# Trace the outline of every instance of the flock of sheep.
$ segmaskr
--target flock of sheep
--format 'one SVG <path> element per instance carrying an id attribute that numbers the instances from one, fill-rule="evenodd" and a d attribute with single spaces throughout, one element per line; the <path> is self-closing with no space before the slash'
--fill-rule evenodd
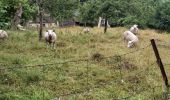
<path id="1" fill-rule="evenodd" d="M 139 40 L 137 36 L 139 29 L 138 30 L 138 25 L 134 24 L 136 25 L 134 25 L 129 29 L 131 30 L 126 31 L 123 33 L 123 37 L 124 41 L 128 42 L 128 43 L 127 47 L 130 48 L 135 46 Z M 85 33 L 89 33 L 90 31 L 90 29 L 86 27 L 86 28 L 83 29 L 84 34 Z"/>
<path id="2" fill-rule="evenodd" d="M 127 47 L 130 48 L 135 46 L 139 40 L 137 36 L 138 32 L 138 25 L 134 25 L 129 29 L 131 30 L 125 31 L 123 34 L 123 38 L 125 42 L 126 40 L 128 44 Z M 56 32 L 53 30 L 47 30 L 44 34 L 45 40 L 47 45 L 47 49 L 49 45 L 50 46 L 55 49 L 55 45 L 57 37 Z M 0 30 L 0 39 L 4 39 L 3 40 L 8 37 L 8 35 L 6 31 L 2 30 Z M 86 33 L 90 32 L 90 29 L 86 27 L 86 28 L 83 29 L 83 32 Z"/>

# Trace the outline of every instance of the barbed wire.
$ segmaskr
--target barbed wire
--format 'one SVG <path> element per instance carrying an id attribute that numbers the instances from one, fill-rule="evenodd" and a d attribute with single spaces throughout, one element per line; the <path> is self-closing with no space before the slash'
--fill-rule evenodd
<path id="1" fill-rule="evenodd" d="M 70 61 L 68 60 L 69 61 L 57 62 L 47 64 L 43 64 L 31 65 L 19 65 L 13 64 L 15 65 L 12 65 L 16 67 L 4 67 L 0 68 L 0 70 L 9 70 L 13 69 L 22 68 L 37 67 L 40 67 L 52 65 L 59 64 L 71 63 L 76 62 L 81 62 L 85 61 L 94 60 L 91 58 L 87 58 L 85 59 L 71 60 Z M 146 46 L 136 50 L 126 53 L 120 55 L 118 56 L 123 56 L 131 54 L 142 50 L 150 46 L 152 44 L 150 44 Z M 117 57 L 117 55 L 113 55 L 113 56 L 104 57 L 101 59 L 114 58 L 112 57 Z M 0 66 L 2 66 L 1 64 Z"/>
<path id="2" fill-rule="evenodd" d="M 166 63 L 164 64 L 165 66 L 170 65 L 170 63 Z"/>
<path id="3" fill-rule="evenodd" d="M 120 83 L 120 82 L 124 83 L 126 81 L 122 81 L 125 79 L 129 77 L 130 76 L 137 76 L 143 73 L 144 71 L 145 73 L 147 69 L 143 70 L 142 70 L 136 73 L 134 73 L 125 77 L 126 78 L 121 78 L 115 79 L 111 81 L 106 82 L 105 84 L 99 85 L 93 87 L 89 87 L 91 88 L 86 90 L 86 91 L 75 92 L 77 93 L 73 92 L 71 92 L 67 94 L 62 94 L 56 97 L 56 98 L 60 98 L 65 97 L 77 95 L 84 95 L 94 91 L 95 89 L 104 88 L 107 86 L 112 85 L 114 83 Z M 132 95 L 118 99 L 114 99 L 114 100 L 118 100 L 127 99 L 133 96 L 134 96 L 134 94 Z M 156 63 L 153 63 L 149 65 L 147 66 L 151 66 L 155 64 Z M 138 90 L 139 94 L 140 93 L 144 91 L 145 91 L 147 90 L 143 90 L 139 92 Z M 52 82 L 54 81 L 49 81 Z"/>
<path id="4" fill-rule="evenodd" d="M 129 96 L 118 99 L 115 100 L 120 100 L 125 99 L 126 100 L 131 98 L 135 96 L 136 95 L 138 95 L 146 91 L 151 90 L 148 88 L 144 88 L 146 89 L 143 89 L 139 91 L 136 92 L 136 93 Z M 163 87 L 161 86 L 155 86 L 151 88 L 154 89 L 158 87 Z"/>
<path id="5" fill-rule="evenodd" d="M 84 90 L 86 91 L 75 91 L 77 92 L 73 91 L 71 92 L 66 94 L 62 94 L 55 97 L 57 98 L 59 98 L 66 97 L 76 95 L 86 95 L 91 92 L 95 91 L 95 89 L 104 88 L 108 86 L 113 84 L 114 83 L 118 83 L 122 81 L 124 79 L 128 78 L 130 76 L 137 76 L 144 72 L 146 72 L 146 70 L 143 70 L 136 73 L 131 74 L 133 75 L 129 75 L 124 78 L 117 78 L 113 80 L 105 82 L 104 84 L 99 84 L 95 86 L 89 87 L 86 89 Z M 25 68 L 38 66 L 39 67 L 50 66 L 48 65 L 63 64 L 73 62 L 82 62 L 91 60 L 93 60 L 88 58 L 86 59 L 72 60 L 68 61 L 60 62 L 45 64 L 31 65 L 18 65 L 14 67 L 4 68 L 0 68 L 0 70 L 12 69 L 19 68 Z M 126 97 L 115 99 L 113 100 L 117 100 L 128 99 L 145 91 L 149 90 L 149 88 L 145 89 L 143 89 L 139 91 L 135 92 L 135 94 L 132 94 Z M 151 45 L 152 44 L 150 44 L 146 46 L 136 50 L 129 52 L 119 55 L 119 56 L 123 56 L 131 54 L 142 50 L 145 49 Z M 113 56 L 105 57 L 103 59 L 115 57 L 118 55 L 114 56 L 116 55 Z M 43 81 L 53 82 L 55 81 L 49 80 L 45 80 Z M 152 63 L 149 65 L 147 66 L 151 66 L 155 64 L 155 63 L 156 62 Z M 154 88 L 157 87 L 156 85 Z M 170 65 L 169 63 L 168 65 Z"/>
<path id="6" fill-rule="evenodd" d="M 156 41 L 158 46 L 160 46 L 169 47 L 170 49 L 170 42 L 165 41 L 155 40 Z"/>

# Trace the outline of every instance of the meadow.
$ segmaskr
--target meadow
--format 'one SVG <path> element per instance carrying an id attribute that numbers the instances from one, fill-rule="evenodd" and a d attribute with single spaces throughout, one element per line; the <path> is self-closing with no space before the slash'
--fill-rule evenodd
<path id="1" fill-rule="evenodd" d="M 156 30 L 149 29 L 139 30 L 139 42 L 136 48 L 127 48 L 127 44 L 122 40 L 122 33 L 128 28 L 121 27 L 109 28 L 107 32 L 103 34 L 103 28 L 99 29 L 96 27 L 91 29 L 90 33 L 83 33 L 83 27 L 69 27 L 67 28 L 56 28 L 57 38 L 56 49 L 47 48 L 44 40 L 40 42 L 38 40 L 38 32 L 35 30 L 20 31 L 8 30 L 9 38 L 4 41 L 0 41 L 0 100 L 125 100 L 123 99 L 132 100 L 161 100 L 165 89 L 161 74 L 156 62 L 156 59 L 150 43 L 150 39 L 155 39 L 161 57 L 168 77 L 170 80 L 170 58 L 170 35 L 165 32 L 160 32 Z"/>

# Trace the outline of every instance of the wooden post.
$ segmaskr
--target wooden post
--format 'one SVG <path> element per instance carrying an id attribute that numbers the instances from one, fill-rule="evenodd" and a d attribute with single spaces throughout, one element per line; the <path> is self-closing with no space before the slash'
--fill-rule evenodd
<path id="1" fill-rule="evenodd" d="M 102 19 L 103 18 L 99 17 L 98 26 L 99 29 L 101 27 L 101 23 Z"/>
<path id="2" fill-rule="evenodd" d="M 106 33 L 107 29 L 107 21 L 108 23 L 107 19 L 107 15 L 105 18 L 105 24 L 104 33 Z"/>
<path id="3" fill-rule="evenodd" d="M 43 40 L 42 39 L 42 35 L 43 27 L 43 22 L 42 11 L 40 11 L 39 17 L 40 21 L 40 25 L 39 34 L 39 41 Z"/>
<path id="4" fill-rule="evenodd" d="M 40 24 L 39 35 L 39 41 L 43 40 L 42 39 L 43 25 L 43 15 L 42 4 L 42 0 L 40 0 L 38 1 L 39 9 L 39 20 Z"/>
<path id="5" fill-rule="evenodd" d="M 151 43 L 156 57 L 157 61 L 157 63 L 161 71 L 162 76 L 164 80 L 166 88 L 168 89 L 168 79 L 166 73 L 164 69 L 164 67 L 159 54 L 156 44 L 154 40 L 155 39 L 151 39 Z"/>

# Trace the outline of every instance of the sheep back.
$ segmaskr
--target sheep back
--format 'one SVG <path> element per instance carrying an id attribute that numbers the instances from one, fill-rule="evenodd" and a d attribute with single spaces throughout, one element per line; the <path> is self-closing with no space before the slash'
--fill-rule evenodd
<path id="1" fill-rule="evenodd" d="M 2 30 L 0 30 L 0 39 L 4 39 L 8 37 L 8 35 L 6 31 Z"/>
<path id="2" fill-rule="evenodd" d="M 135 35 L 130 31 L 125 31 L 123 34 L 124 41 L 125 40 L 127 41 L 138 42 L 138 37 Z"/>

